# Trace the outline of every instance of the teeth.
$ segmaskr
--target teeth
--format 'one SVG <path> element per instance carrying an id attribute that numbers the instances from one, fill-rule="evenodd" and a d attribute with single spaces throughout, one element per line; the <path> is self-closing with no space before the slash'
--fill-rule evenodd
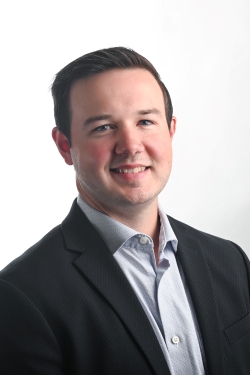
<path id="1" fill-rule="evenodd" d="M 146 167 L 134 167 L 136 168 L 126 169 L 127 168 L 123 169 L 116 169 L 116 172 L 123 173 L 135 174 L 146 170 Z"/>

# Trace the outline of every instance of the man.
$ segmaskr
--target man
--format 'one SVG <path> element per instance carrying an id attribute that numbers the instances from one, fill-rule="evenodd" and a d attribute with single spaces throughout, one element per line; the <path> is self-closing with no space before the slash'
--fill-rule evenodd
<path id="1" fill-rule="evenodd" d="M 241 249 L 235 244 L 198 231 L 165 215 L 158 203 L 158 195 L 166 184 L 170 174 L 172 158 L 172 141 L 176 126 L 169 94 L 154 67 L 143 57 L 131 50 L 120 47 L 97 51 L 81 57 L 68 65 L 58 73 L 52 86 L 56 125 L 52 133 L 57 148 L 68 165 L 74 165 L 79 195 L 65 220 L 19 258 L 0 273 L 1 305 L 0 309 L 1 331 L 0 363 L 2 374 L 97 375 L 150 375 L 195 375 L 199 374 L 222 375 L 250 375 L 250 340 L 249 261 Z"/>

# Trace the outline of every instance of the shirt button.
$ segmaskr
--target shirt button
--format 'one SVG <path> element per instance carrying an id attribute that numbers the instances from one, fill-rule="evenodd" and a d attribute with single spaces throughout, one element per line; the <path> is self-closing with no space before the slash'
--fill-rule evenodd
<path id="1" fill-rule="evenodd" d="M 173 344 L 178 344 L 180 340 L 179 341 L 179 337 L 175 335 L 176 336 L 173 336 L 171 340 Z"/>
<path id="2" fill-rule="evenodd" d="M 140 239 L 140 243 L 143 244 L 147 244 L 148 240 L 149 239 L 145 236 L 142 236 Z"/>

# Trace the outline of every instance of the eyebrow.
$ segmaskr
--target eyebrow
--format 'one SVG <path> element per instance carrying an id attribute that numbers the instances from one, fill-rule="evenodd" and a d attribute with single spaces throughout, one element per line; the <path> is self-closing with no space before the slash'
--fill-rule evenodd
<path id="1" fill-rule="evenodd" d="M 152 114 L 156 114 L 156 115 L 160 116 L 162 115 L 161 111 L 156 108 L 152 108 L 152 109 L 141 110 L 137 112 L 137 114 L 142 115 Z"/>
<path id="2" fill-rule="evenodd" d="M 112 116 L 108 114 L 104 114 L 102 115 L 91 117 L 90 117 L 84 121 L 83 125 L 86 126 L 94 122 L 97 122 L 98 121 L 110 119 Z"/>
<path id="3" fill-rule="evenodd" d="M 99 121 L 106 120 L 112 118 L 112 115 L 108 114 L 104 114 L 102 115 L 101 115 L 90 117 L 85 120 L 83 124 L 83 126 L 86 126 L 92 123 Z M 161 116 L 162 115 L 160 111 L 156 108 L 153 108 L 151 109 L 140 110 L 135 113 L 138 115 L 140 115 L 155 114 L 159 116 Z"/>

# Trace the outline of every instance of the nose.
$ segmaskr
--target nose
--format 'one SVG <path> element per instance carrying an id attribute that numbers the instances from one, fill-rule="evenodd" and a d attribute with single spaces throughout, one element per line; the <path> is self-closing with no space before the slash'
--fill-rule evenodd
<path id="1" fill-rule="evenodd" d="M 115 150 L 116 153 L 120 155 L 125 154 L 129 156 L 132 156 L 138 153 L 141 153 L 144 149 L 143 141 L 142 136 L 140 133 L 140 131 L 137 127 L 129 126 L 124 126 L 121 130 L 120 128 L 117 134 L 117 140 Z"/>

